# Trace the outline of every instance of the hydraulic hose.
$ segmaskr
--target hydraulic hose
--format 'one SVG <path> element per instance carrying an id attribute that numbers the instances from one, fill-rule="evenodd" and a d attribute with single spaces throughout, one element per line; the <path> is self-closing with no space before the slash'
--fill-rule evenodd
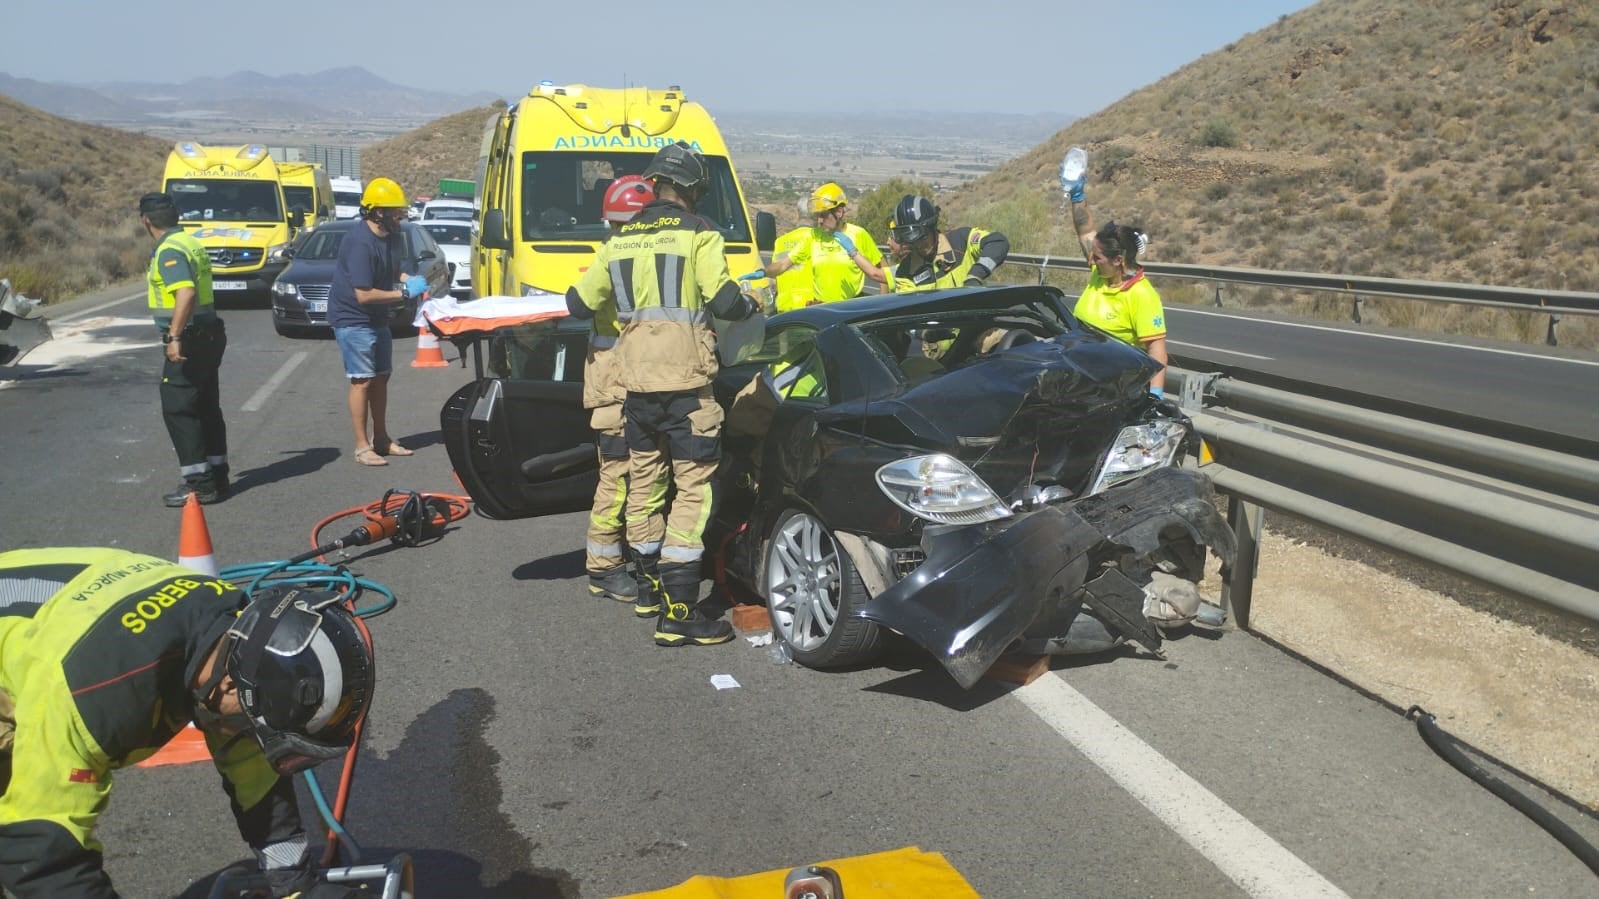
<path id="1" fill-rule="evenodd" d="M 1427 745 L 1458 770 L 1505 801 L 1541 827 L 1581 860 L 1594 873 L 1599 876 L 1599 850 L 1582 838 L 1574 829 L 1470 759 L 1462 750 L 1460 741 L 1440 728 L 1434 716 L 1418 706 L 1411 706 L 1405 713 L 1406 718 L 1414 718 L 1419 734 Z"/>

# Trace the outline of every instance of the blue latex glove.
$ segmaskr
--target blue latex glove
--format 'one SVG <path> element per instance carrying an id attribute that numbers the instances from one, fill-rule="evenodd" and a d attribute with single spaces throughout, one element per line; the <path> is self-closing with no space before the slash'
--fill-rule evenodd
<path id="1" fill-rule="evenodd" d="M 402 287 L 402 297 L 407 300 L 424 298 L 430 289 L 427 280 L 419 275 L 410 275 L 405 280 Z"/>
<path id="2" fill-rule="evenodd" d="M 1162 387 L 1150 386 L 1148 389 L 1149 393 L 1157 399 L 1164 399 L 1164 391 Z"/>
<path id="3" fill-rule="evenodd" d="M 747 281 L 757 280 L 766 277 L 765 269 L 758 269 L 739 276 L 736 280 Z"/>
<path id="4" fill-rule="evenodd" d="M 851 258 L 857 253 L 857 249 L 855 245 L 848 235 L 841 231 L 836 231 L 832 233 L 835 239 Z"/>

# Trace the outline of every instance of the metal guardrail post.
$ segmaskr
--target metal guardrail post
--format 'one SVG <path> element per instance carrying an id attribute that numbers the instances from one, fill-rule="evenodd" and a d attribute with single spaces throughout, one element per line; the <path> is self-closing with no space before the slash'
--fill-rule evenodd
<path id="1" fill-rule="evenodd" d="M 1044 284 L 1046 279 L 1046 273 L 1049 267 L 1050 258 L 1049 254 L 1045 254 L 1039 266 L 1038 272 L 1037 283 L 1040 286 Z"/>
<path id="2" fill-rule="evenodd" d="M 1219 281 L 1215 281 L 1214 306 L 1218 308 L 1222 307 L 1223 303 L 1223 294 L 1225 282 Z"/>
<path id="3" fill-rule="evenodd" d="M 1353 322 L 1358 324 L 1362 322 L 1362 312 L 1364 300 L 1363 296 L 1359 294 L 1354 294 L 1352 301 L 1351 317 Z"/>
<path id="4" fill-rule="evenodd" d="M 1235 536 L 1236 557 L 1224 576 L 1221 604 L 1228 617 L 1240 629 L 1248 631 L 1254 578 L 1258 572 L 1258 549 L 1263 526 L 1264 508 L 1248 501 L 1235 494 L 1229 498 L 1227 521 Z"/>
<path id="5" fill-rule="evenodd" d="M 1557 313 L 1551 313 L 1548 325 L 1546 341 L 1546 345 L 1553 347 L 1558 345 L 1557 340 L 1557 327 L 1562 317 Z"/>

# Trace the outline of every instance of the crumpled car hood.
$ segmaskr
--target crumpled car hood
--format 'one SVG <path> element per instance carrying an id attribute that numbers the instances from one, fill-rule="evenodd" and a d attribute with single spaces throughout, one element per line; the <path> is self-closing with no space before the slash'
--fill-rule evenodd
<path id="1" fill-rule="evenodd" d="M 1093 333 L 1072 333 L 1050 340 L 1023 344 L 906 388 L 903 392 L 854 407 L 864 433 L 875 439 L 912 444 L 953 455 L 972 467 L 1002 497 L 1026 483 L 1056 483 L 1078 493 L 1107 446 L 1147 394 L 1147 382 L 1161 365 L 1139 350 Z"/>

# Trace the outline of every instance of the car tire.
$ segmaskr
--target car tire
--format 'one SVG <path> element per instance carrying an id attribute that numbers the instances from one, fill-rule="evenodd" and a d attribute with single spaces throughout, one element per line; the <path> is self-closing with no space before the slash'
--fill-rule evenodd
<path id="1" fill-rule="evenodd" d="M 883 636 L 878 624 L 854 615 L 870 598 L 858 571 L 825 524 L 807 512 L 791 508 L 779 518 L 770 535 L 762 567 L 761 586 L 772 622 L 774 636 L 785 644 L 794 660 L 810 668 L 831 668 L 858 664 L 877 655 Z"/>

